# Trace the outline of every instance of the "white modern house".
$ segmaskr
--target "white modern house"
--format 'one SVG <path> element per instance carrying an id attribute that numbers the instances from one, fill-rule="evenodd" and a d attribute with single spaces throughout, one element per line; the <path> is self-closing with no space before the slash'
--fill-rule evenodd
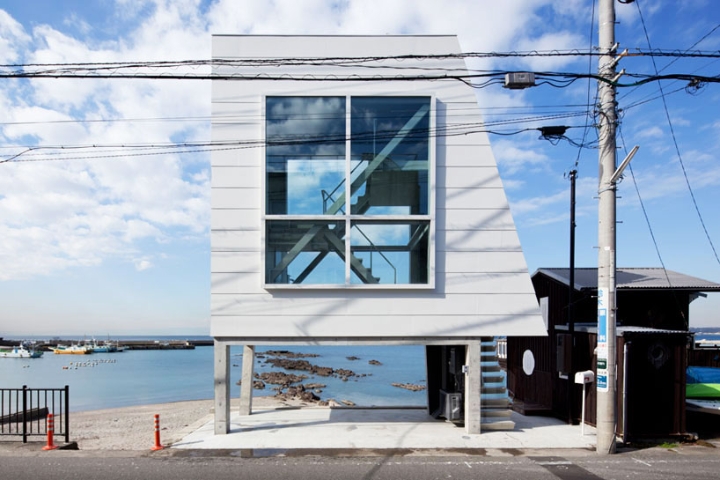
<path id="1" fill-rule="evenodd" d="M 466 70 L 455 36 L 265 36 L 219 35 L 213 37 L 214 75 L 212 92 L 212 139 L 228 145 L 212 153 L 212 225 L 211 242 L 212 316 L 211 331 L 215 344 L 215 433 L 228 433 L 230 422 L 230 345 L 244 345 L 241 413 L 250 415 L 255 345 L 395 345 L 418 344 L 427 346 L 428 410 L 442 408 L 450 374 L 462 385 L 463 420 L 468 433 L 480 433 L 481 377 L 481 339 L 488 336 L 547 335 L 522 250 L 472 86 L 451 77 Z M 454 371 L 446 371 L 452 358 Z"/>

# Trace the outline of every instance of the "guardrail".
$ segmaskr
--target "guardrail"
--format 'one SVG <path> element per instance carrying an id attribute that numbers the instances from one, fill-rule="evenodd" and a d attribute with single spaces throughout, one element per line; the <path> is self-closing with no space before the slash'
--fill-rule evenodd
<path id="1" fill-rule="evenodd" d="M 47 435 L 48 424 L 47 419 L 48 414 L 52 413 L 55 418 L 55 424 L 54 435 L 64 437 L 65 443 L 69 443 L 69 385 L 62 388 L 29 388 L 25 386 L 16 389 L 0 388 L 0 436 L 23 436 L 23 443 L 27 443 L 28 436 L 36 436 Z"/>

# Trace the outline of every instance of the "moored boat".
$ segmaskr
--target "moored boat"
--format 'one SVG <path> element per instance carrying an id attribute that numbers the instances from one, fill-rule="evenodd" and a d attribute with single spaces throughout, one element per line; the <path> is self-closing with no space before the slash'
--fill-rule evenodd
<path id="1" fill-rule="evenodd" d="M 56 354 L 87 354 L 94 353 L 92 349 L 86 346 L 74 345 L 69 346 L 57 345 L 57 347 L 51 350 Z"/>
<path id="2" fill-rule="evenodd" d="M 42 356 L 43 352 L 41 351 L 37 351 L 33 348 L 28 349 L 24 344 L 20 344 L 19 346 L 0 350 L 0 358 L 38 358 Z"/>
<path id="3" fill-rule="evenodd" d="M 117 347 L 113 342 L 107 341 L 102 343 L 98 342 L 93 338 L 93 342 L 88 347 L 92 349 L 93 353 L 111 353 L 119 351 Z"/>

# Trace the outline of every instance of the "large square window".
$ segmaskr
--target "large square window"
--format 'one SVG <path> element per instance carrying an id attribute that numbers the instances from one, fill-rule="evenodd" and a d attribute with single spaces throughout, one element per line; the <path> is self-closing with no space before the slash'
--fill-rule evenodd
<path id="1" fill-rule="evenodd" d="M 434 216 L 430 213 L 433 106 L 432 97 L 266 97 L 265 230 L 265 285 L 321 285 L 325 286 L 376 285 L 431 285 L 431 243 Z"/>

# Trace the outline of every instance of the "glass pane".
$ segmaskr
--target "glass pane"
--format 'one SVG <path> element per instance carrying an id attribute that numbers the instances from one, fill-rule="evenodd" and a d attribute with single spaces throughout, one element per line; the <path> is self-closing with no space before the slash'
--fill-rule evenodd
<path id="1" fill-rule="evenodd" d="M 378 215 L 427 215 L 428 208 L 429 139 L 430 129 L 430 97 L 352 97 L 351 102 L 351 115 L 352 201 L 351 212 L 355 214 Z"/>
<path id="2" fill-rule="evenodd" d="M 428 284 L 428 265 L 429 221 L 388 222 L 372 221 L 359 221 L 352 224 L 351 239 L 351 283 L 358 284 L 364 283 L 395 284 Z"/>
<path id="3" fill-rule="evenodd" d="M 330 214 L 344 214 L 345 138 L 345 97 L 267 97 L 266 102 L 266 214 Z"/>
<path id="4" fill-rule="evenodd" d="M 266 225 L 266 235 L 265 278 L 267 284 L 345 284 L 345 267 L 343 259 L 345 255 L 345 221 L 313 221 L 267 220 Z"/>

